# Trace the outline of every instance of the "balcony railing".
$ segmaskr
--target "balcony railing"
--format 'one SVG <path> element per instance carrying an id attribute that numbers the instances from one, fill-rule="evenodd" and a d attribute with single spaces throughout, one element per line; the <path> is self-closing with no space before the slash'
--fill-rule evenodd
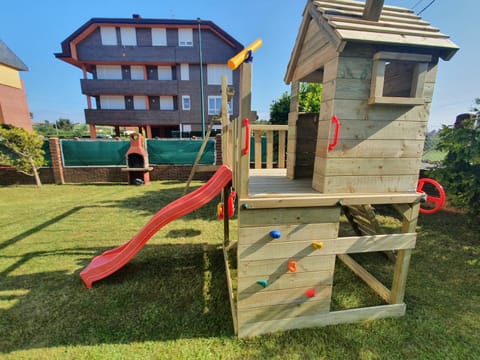
<path id="1" fill-rule="evenodd" d="M 103 109 L 99 110 L 91 109 L 85 109 L 85 118 L 87 124 L 104 125 L 132 126 L 155 125 L 179 125 L 179 112 L 175 110 L 111 110 Z"/>
<path id="2" fill-rule="evenodd" d="M 81 89 L 83 94 L 94 95 L 103 95 L 101 94 L 118 95 L 131 94 L 153 96 L 170 95 L 177 94 L 178 90 L 178 80 L 115 80 L 81 79 Z"/>

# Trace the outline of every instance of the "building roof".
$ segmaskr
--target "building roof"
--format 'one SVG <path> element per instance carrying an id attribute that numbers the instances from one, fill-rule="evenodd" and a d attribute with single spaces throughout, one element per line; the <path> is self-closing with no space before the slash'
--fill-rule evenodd
<path id="1" fill-rule="evenodd" d="M 202 29 L 206 28 L 211 30 L 222 38 L 231 46 L 242 50 L 244 46 L 213 22 L 208 20 L 191 20 L 169 19 L 155 19 L 143 18 L 138 15 L 133 15 L 133 18 L 92 18 L 80 27 L 63 41 L 61 44 L 62 52 L 54 54 L 58 58 L 68 58 L 72 56 L 71 49 L 71 43 L 83 38 L 85 33 L 90 33 L 91 30 L 102 25 L 130 25 L 143 27 L 154 26 L 177 27 L 196 27 L 200 24 Z"/>
<path id="2" fill-rule="evenodd" d="M 0 39 L 0 63 L 21 71 L 26 71 L 29 69 L 28 68 L 18 56 Z"/>
<path id="3" fill-rule="evenodd" d="M 315 22 L 321 30 L 326 32 L 331 42 L 336 48 L 338 52 L 342 51 L 347 42 L 353 42 L 427 48 L 438 51 L 440 57 L 445 60 L 449 60 L 458 50 L 458 46 L 453 43 L 446 34 L 441 33 L 439 29 L 432 26 L 414 13 L 411 9 L 393 6 L 383 6 L 380 17 L 378 21 L 367 20 L 363 18 L 365 3 L 353 0 L 308 0 L 304 13 L 304 18 L 297 39 L 287 74 L 295 65 L 295 58 L 301 50 L 301 46 L 310 21 Z"/>

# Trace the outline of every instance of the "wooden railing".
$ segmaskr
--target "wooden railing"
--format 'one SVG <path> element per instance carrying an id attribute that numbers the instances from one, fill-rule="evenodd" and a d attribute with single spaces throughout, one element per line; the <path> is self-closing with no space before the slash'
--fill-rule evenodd
<path id="1" fill-rule="evenodd" d="M 274 150 L 277 155 L 277 168 L 286 168 L 285 156 L 286 152 L 286 138 L 288 127 L 287 125 L 250 125 L 251 133 L 254 138 L 254 151 L 255 155 L 254 164 L 255 169 L 262 169 L 262 155 L 263 151 L 262 146 L 262 136 L 266 136 L 266 168 L 269 169 L 274 167 Z M 278 134 L 278 139 L 277 146 L 274 145 L 275 134 Z"/>

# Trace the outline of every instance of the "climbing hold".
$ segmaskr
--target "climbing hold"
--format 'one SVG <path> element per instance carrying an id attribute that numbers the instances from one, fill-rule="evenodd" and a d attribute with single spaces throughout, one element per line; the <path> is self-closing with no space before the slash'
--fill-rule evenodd
<path id="1" fill-rule="evenodd" d="M 277 230 L 272 230 L 271 232 L 270 230 L 270 234 L 269 232 L 271 238 L 276 239 L 280 238 L 281 236 L 281 232 Z"/>
<path id="2" fill-rule="evenodd" d="M 312 289 L 308 289 L 305 293 L 305 296 L 309 298 L 315 297 L 316 293 L 316 291 L 313 287 Z"/>
<path id="3" fill-rule="evenodd" d="M 268 280 L 262 279 L 263 280 L 259 280 L 255 282 L 260 285 L 264 288 L 266 288 L 268 285 Z"/>
<path id="4" fill-rule="evenodd" d="M 319 242 L 313 242 L 312 245 L 314 249 L 321 249 L 323 246 L 324 245 L 323 242 L 317 241 Z"/>
<path id="5" fill-rule="evenodd" d="M 243 203 L 242 205 L 242 209 L 246 210 L 246 209 L 250 208 L 249 207 L 247 203 Z"/>
<path id="6" fill-rule="evenodd" d="M 220 202 L 217 206 L 217 215 L 219 220 L 223 220 L 224 218 L 223 204 L 221 203 Z"/>
<path id="7" fill-rule="evenodd" d="M 297 262 L 295 260 L 291 260 L 289 261 L 287 266 L 289 271 L 294 273 L 295 272 L 297 271 Z"/>

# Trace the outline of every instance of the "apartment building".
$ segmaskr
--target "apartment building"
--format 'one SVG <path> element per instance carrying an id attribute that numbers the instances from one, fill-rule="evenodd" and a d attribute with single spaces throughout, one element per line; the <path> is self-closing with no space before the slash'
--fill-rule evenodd
<path id="1" fill-rule="evenodd" d="M 201 132 L 221 110 L 221 77 L 226 74 L 230 86 L 239 94 L 239 73 L 231 71 L 226 64 L 228 59 L 244 48 L 240 43 L 211 21 L 199 20 L 145 19 L 136 14 L 131 18 L 92 18 L 75 31 L 61 43 L 62 52 L 55 54 L 56 58 L 82 69 L 81 90 L 86 97 L 85 122 L 90 125 L 90 137 L 96 137 L 96 126 L 101 125 L 113 126 L 117 135 L 126 127 L 140 128 L 148 137 L 169 137 Z M 239 100 L 237 94 L 229 104 L 231 117 L 238 116 Z"/>
<path id="2" fill-rule="evenodd" d="M 28 131 L 32 131 L 31 117 L 30 116 L 24 84 L 20 76 L 20 71 L 28 71 L 27 67 L 19 57 L 0 39 L 0 124 L 7 124 L 22 128 Z"/>

